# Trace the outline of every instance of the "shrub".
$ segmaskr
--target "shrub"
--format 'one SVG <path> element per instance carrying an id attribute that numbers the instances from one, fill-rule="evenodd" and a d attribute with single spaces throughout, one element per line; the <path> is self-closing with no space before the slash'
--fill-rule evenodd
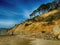
<path id="1" fill-rule="evenodd" d="M 31 23 L 29 24 L 25 24 L 25 26 L 27 26 L 31 25 Z"/>
<path id="2" fill-rule="evenodd" d="M 40 32 L 45 33 L 47 31 L 42 31 Z"/>

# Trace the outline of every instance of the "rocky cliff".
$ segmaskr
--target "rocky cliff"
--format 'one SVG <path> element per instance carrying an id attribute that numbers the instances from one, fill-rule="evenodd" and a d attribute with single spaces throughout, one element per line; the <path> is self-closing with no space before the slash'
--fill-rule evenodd
<path id="1" fill-rule="evenodd" d="M 60 9 L 55 9 L 57 10 L 53 10 L 49 12 L 47 12 L 39 16 L 37 16 L 31 19 L 26 20 L 24 23 L 20 24 L 16 24 L 12 29 L 8 31 L 8 34 L 13 34 L 11 33 L 16 34 L 29 35 L 34 35 L 32 36 L 38 37 L 40 34 L 40 37 L 42 32 L 43 35 L 51 33 L 55 35 L 59 35 L 60 33 Z"/>

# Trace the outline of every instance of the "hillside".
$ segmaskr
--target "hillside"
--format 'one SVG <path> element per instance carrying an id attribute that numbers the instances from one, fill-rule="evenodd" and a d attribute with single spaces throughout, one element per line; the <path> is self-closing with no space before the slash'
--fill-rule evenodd
<path id="1" fill-rule="evenodd" d="M 60 34 L 60 9 L 55 9 L 57 10 L 53 10 L 49 12 L 47 12 L 39 16 L 37 16 L 31 19 L 26 20 L 24 23 L 20 24 L 16 24 L 12 29 L 8 31 L 8 34 L 13 34 L 11 33 L 16 34 L 29 35 L 33 36 L 34 37 L 42 37 L 40 36 L 44 37 L 46 35 L 50 33 L 52 33 L 56 36 Z M 42 35 L 43 33 L 43 36 Z"/>

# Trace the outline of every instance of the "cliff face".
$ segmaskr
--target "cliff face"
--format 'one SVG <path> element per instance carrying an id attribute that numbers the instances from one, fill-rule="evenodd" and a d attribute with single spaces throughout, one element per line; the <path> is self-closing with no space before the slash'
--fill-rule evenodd
<path id="1" fill-rule="evenodd" d="M 60 34 L 60 22 L 59 24 L 60 20 L 60 10 L 59 12 L 60 9 L 56 9 L 58 10 L 54 10 L 46 13 L 39 16 L 37 16 L 33 18 L 28 20 L 21 24 L 17 24 L 9 31 L 8 32 L 9 34 L 13 34 L 11 33 L 16 34 L 27 34 L 25 35 L 31 34 L 35 34 L 35 35 L 41 32 L 43 33 L 47 32 L 45 33 L 52 32 L 56 35 Z"/>

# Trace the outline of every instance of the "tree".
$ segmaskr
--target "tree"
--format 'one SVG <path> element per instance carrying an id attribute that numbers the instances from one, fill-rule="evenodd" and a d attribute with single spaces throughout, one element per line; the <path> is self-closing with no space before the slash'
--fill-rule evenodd
<path id="1" fill-rule="evenodd" d="M 57 9 L 57 2 L 55 1 L 52 2 L 52 7 L 53 9 Z"/>
<path id="2" fill-rule="evenodd" d="M 34 10 L 33 13 L 34 18 L 36 15 L 35 15 L 37 12 L 37 10 Z"/>
<path id="3" fill-rule="evenodd" d="M 58 2 L 57 7 L 60 8 L 60 0 L 58 0 Z"/>
<path id="4" fill-rule="evenodd" d="M 40 15 L 40 12 L 45 13 L 46 11 L 50 11 L 54 9 L 58 9 L 56 8 L 60 7 L 60 0 L 52 0 L 54 1 L 46 4 L 42 4 L 35 10 L 30 14 L 30 18 L 35 17 L 37 12 L 39 12 Z"/>
<path id="5" fill-rule="evenodd" d="M 35 17 L 35 15 L 37 12 L 37 10 L 35 10 L 30 14 L 30 18 Z"/>
<path id="6" fill-rule="evenodd" d="M 48 3 L 46 4 L 47 6 L 46 5 L 47 11 L 51 11 L 50 10 L 52 6 L 52 3 Z"/>
<path id="7" fill-rule="evenodd" d="M 43 13 L 45 10 L 46 6 L 47 5 L 43 4 L 41 6 L 40 5 L 38 9 L 37 9 L 40 14 L 41 10 Z"/>
<path id="8" fill-rule="evenodd" d="M 30 15 L 30 20 L 32 18 L 33 14 L 32 12 Z"/>
<path id="9" fill-rule="evenodd" d="M 60 3 L 60 0 L 53 0 L 54 2 L 59 3 Z"/>
<path id="10" fill-rule="evenodd" d="M 53 0 L 52 4 L 53 2 L 53 6 L 55 6 L 55 10 L 56 9 L 60 7 L 60 0 Z"/>
<path id="11" fill-rule="evenodd" d="M 50 3 L 46 3 L 48 4 L 43 4 L 40 6 L 39 7 L 37 10 L 38 10 L 39 14 L 41 13 L 39 12 L 45 13 L 45 11 L 47 11 L 50 7 Z"/>
<path id="12" fill-rule="evenodd" d="M 37 9 L 37 10 L 39 13 L 40 15 L 41 8 L 40 10 L 41 6 L 40 5 Z"/>

